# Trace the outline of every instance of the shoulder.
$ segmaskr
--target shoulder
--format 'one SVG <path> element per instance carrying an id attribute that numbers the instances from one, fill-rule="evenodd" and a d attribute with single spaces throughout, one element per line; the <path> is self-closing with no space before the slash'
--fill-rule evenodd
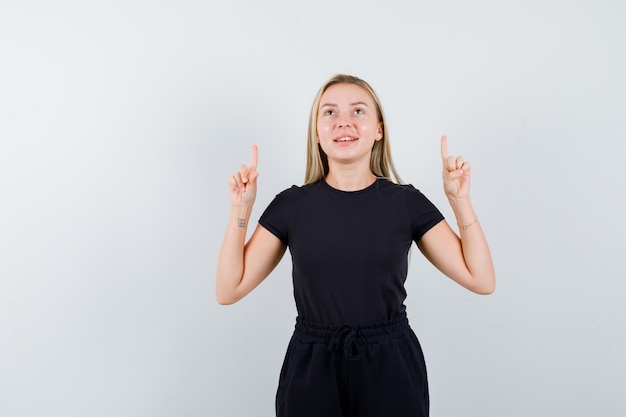
<path id="1" fill-rule="evenodd" d="M 399 184 L 385 178 L 379 178 L 378 183 L 378 191 L 385 194 L 392 196 L 398 196 L 404 198 L 414 198 L 422 196 L 423 198 L 423 194 L 416 187 L 411 184 Z"/>
<path id="2" fill-rule="evenodd" d="M 437 213 L 437 216 L 441 215 L 431 201 L 417 188 L 412 184 L 397 184 L 383 178 L 380 182 L 380 188 L 386 196 L 391 196 L 398 202 L 402 201 L 411 212 L 416 213 L 420 213 L 432 211 Z"/>
<path id="3" fill-rule="evenodd" d="M 301 202 L 319 196 L 319 186 L 318 182 L 313 184 L 300 185 L 293 185 L 279 192 L 273 199 L 270 204 L 270 207 L 280 206 L 282 207 L 286 206 L 290 207 L 294 205 L 297 205 Z"/>
<path id="4" fill-rule="evenodd" d="M 315 194 L 318 193 L 320 188 L 319 183 L 311 183 L 313 184 L 297 185 L 293 185 L 285 189 L 277 194 L 275 198 L 290 199 L 297 198 L 311 194 Z"/>
<path id="5" fill-rule="evenodd" d="M 396 184 L 399 189 L 401 189 L 404 194 L 410 199 L 427 200 L 426 196 L 416 187 L 413 184 L 410 183 L 406 184 Z"/>

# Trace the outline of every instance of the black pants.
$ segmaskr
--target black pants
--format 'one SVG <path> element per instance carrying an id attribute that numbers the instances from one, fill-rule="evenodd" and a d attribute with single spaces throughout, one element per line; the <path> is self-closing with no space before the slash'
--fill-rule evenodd
<path id="1" fill-rule="evenodd" d="M 290 341 L 281 372 L 276 400 L 277 417 L 427 417 L 429 412 L 429 401 L 426 369 L 421 347 L 405 316 L 389 322 L 367 326 L 338 326 L 309 323 L 297 318 L 295 331 Z"/>

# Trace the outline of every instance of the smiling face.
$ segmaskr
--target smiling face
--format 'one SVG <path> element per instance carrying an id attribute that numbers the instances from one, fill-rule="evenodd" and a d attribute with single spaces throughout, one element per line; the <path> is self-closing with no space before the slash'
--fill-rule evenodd
<path id="1" fill-rule="evenodd" d="M 374 143 L 383 137 L 383 125 L 379 121 L 379 117 L 375 103 L 367 91 L 355 84 L 342 83 L 333 85 L 326 90 L 322 96 L 319 104 L 317 122 L 317 130 L 320 146 L 328 158 L 329 164 L 336 162 L 345 163 L 362 163 L 369 168 L 371 153 Z"/>

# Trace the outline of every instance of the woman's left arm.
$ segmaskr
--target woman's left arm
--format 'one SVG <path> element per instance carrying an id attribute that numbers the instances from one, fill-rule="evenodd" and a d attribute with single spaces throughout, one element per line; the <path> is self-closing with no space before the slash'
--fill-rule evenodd
<path id="1" fill-rule="evenodd" d="M 459 229 L 459 236 L 452 230 L 446 221 L 442 221 L 424 234 L 418 243 L 418 247 L 428 260 L 444 274 L 467 289 L 479 294 L 491 294 L 495 289 L 495 273 L 490 251 L 487 241 L 471 202 L 469 194 L 471 166 L 460 156 L 452 156 L 448 155 L 447 139 L 444 135 L 441 140 L 441 152 L 443 167 L 443 176 L 444 190 L 454 213 Z"/>

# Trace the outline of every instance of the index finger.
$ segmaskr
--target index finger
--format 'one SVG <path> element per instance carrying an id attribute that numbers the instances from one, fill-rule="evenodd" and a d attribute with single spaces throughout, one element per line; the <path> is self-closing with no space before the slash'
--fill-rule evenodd
<path id="1" fill-rule="evenodd" d="M 441 138 L 441 151 L 442 161 L 444 161 L 444 162 L 448 159 L 449 155 L 448 151 L 447 136 L 445 135 L 444 134 Z"/>
<path id="2" fill-rule="evenodd" d="M 249 170 L 256 172 L 256 170 L 258 162 L 258 147 L 255 145 L 252 146 L 250 165 L 249 166 Z"/>

